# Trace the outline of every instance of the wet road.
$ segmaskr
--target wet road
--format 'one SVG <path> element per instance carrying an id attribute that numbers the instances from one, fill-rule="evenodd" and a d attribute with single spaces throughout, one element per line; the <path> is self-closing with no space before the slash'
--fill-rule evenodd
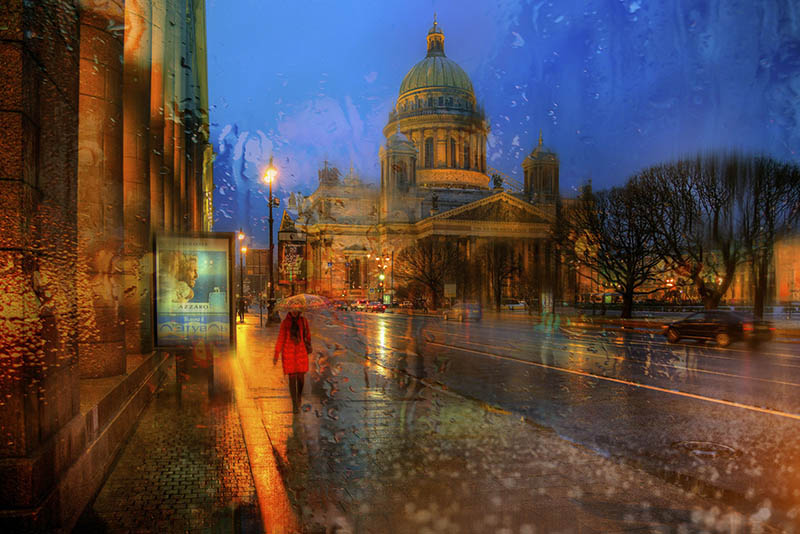
<path id="1" fill-rule="evenodd" d="M 292 415 L 285 376 L 270 362 L 276 328 L 258 328 L 257 318 L 239 326 L 235 379 L 238 408 L 267 532 L 592 532 L 627 531 L 744 532 L 763 527 L 764 520 L 777 529 L 763 531 L 794 531 L 791 523 L 757 491 L 746 502 L 700 497 L 664 480 L 662 470 L 685 471 L 712 484 L 760 483 L 770 473 L 751 462 L 762 457 L 744 449 L 748 442 L 768 450 L 772 444 L 752 442 L 768 427 L 784 437 L 796 430 L 796 420 L 778 413 L 792 404 L 778 392 L 770 392 L 777 404 L 765 408 L 746 405 L 758 392 L 744 387 L 749 377 L 788 382 L 791 378 L 764 366 L 749 371 L 741 351 L 684 346 L 670 347 L 641 336 L 622 339 L 565 330 L 560 326 L 488 318 L 480 324 L 445 323 L 436 318 L 387 314 L 337 313 L 312 318 L 314 351 L 300 415 Z M 731 446 L 731 453 L 691 443 L 697 441 Z M 787 356 L 768 356 L 775 365 L 791 361 Z M 726 390 L 739 395 L 733 400 L 721 396 Z M 743 384 L 724 385 L 735 378 Z M 776 441 L 785 455 L 792 453 Z"/>
<path id="2" fill-rule="evenodd" d="M 331 337 L 347 338 L 350 349 L 361 350 L 377 364 L 400 369 L 427 382 L 520 415 L 553 429 L 561 436 L 611 457 L 620 457 L 667 476 L 688 475 L 691 482 L 730 492 L 725 498 L 749 500 L 757 510 L 767 498 L 785 511 L 798 507 L 800 491 L 800 344 L 766 343 L 756 352 L 741 344 L 722 349 L 692 342 L 669 345 L 660 336 L 585 331 L 562 324 L 539 324 L 520 317 L 488 317 L 479 323 L 446 322 L 437 318 L 405 315 L 352 313 L 339 315 L 347 326 Z"/>

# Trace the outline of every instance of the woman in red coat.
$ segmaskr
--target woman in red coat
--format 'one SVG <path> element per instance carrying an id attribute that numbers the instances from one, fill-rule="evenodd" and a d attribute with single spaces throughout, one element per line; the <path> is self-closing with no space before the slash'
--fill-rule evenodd
<path id="1" fill-rule="evenodd" d="M 308 322 L 299 311 L 290 311 L 281 323 L 278 339 L 275 348 L 273 364 L 277 364 L 278 357 L 282 357 L 283 373 L 289 376 L 289 387 L 294 413 L 299 413 L 300 400 L 304 382 L 304 376 L 309 367 L 309 355 L 312 351 L 310 333 Z"/>

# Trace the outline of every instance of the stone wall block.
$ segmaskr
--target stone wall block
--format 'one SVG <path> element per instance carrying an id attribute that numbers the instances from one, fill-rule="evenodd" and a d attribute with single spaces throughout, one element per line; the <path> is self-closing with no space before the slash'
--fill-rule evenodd
<path id="1" fill-rule="evenodd" d="M 105 65 L 90 59 L 82 58 L 80 61 L 80 69 L 79 73 L 80 79 L 80 94 L 102 99 L 106 94 L 106 74 L 107 68 Z"/>
<path id="2" fill-rule="evenodd" d="M 125 347 L 124 339 L 117 341 L 82 343 L 79 346 L 79 366 L 81 378 L 96 378 L 121 375 L 126 372 Z M 124 337 L 124 331 L 120 329 L 120 334 Z"/>
<path id="3" fill-rule="evenodd" d="M 4 42 L 0 44 L 0 79 L 5 80 L 23 80 L 23 52 L 22 48 L 18 43 L 10 42 Z M 22 84 L 5 84 L 0 93 L 0 109 L 7 110 L 24 110 L 24 96 Z"/>

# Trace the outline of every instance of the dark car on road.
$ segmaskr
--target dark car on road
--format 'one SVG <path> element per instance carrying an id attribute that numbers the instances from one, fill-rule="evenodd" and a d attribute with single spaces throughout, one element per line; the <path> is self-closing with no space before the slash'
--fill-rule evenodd
<path id="1" fill-rule="evenodd" d="M 774 329 L 769 322 L 756 320 L 747 314 L 738 312 L 719 310 L 705 310 L 691 315 L 681 320 L 664 325 L 664 334 L 671 344 L 683 339 L 713 340 L 722 348 L 733 342 L 743 340 L 754 344 L 771 339 Z"/>

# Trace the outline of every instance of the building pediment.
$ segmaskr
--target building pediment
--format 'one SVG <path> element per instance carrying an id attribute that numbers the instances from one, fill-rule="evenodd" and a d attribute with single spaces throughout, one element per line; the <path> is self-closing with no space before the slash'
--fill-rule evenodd
<path id="1" fill-rule="evenodd" d="M 441 213 L 430 218 L 437 220 L 490 222 L 499 222 L 539 224 L 549 224 L 553 218 L 547 212 L 507 193 L 503 192 Z"/>

